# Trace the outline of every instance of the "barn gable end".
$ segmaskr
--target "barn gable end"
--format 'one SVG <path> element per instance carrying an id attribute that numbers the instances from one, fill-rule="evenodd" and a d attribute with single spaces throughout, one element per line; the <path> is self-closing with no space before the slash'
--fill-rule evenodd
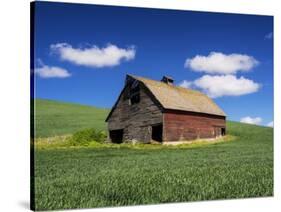
<path id="1" fill-rule="evenodd" d="M 122 140 L 125 142 L 134 141 L 150 142 L 152 135 L 152 126 L 162 124 L 163 118 L 161 105 L 158 103 L 147 89 L 142 83 L 128 76 L 126 80 L 125 86 L 118 99 L 107 118 L 108 125 L 109 135 L 109 139 L 114 142 L 114 138 L 111 138 L 110 136 L 117 132 L 122 133 Z M 140 99 L 138 103 L 132 104 L 132 99 L 130 99 L 130 95 L 134 95 L 130 92 L 135 88 L 131 88 L 134 86 L 133 83 L 138 84 L 139 88 L 139 97 Z"/>

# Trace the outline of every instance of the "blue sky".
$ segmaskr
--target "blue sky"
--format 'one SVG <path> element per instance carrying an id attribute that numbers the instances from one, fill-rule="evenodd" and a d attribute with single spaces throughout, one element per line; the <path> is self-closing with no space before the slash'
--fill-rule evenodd
<path id="1" fill-rule="evenodd" d="M 35 56 L 36 98 L 52 99 L 109 108 L 113 105 L 123 86 L 125 77 L 127 73 L 160 80 L 163 75 L 168 75 L 174 78 L 175 84 L 199 90 L 211 96 L 214 100 L 227 114 L 229 120 L 241 121 L 265 125 L 273 121 L 273 16 L 262 16 L 184 11 L 102 6 L 43 2 L 36 2 L 35 15 Z"/>

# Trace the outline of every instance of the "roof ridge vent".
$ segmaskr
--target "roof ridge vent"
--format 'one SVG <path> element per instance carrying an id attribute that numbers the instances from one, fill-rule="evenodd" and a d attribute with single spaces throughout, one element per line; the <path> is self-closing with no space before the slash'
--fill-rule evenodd
<path id="1" fill-rule="evenodd" d="M 173 79 L 172 77 L 168 76 L 163 76 L 161 80 L 161 82 L 163 82 L 169 85 L 173 85 L 174 80 Z"/>

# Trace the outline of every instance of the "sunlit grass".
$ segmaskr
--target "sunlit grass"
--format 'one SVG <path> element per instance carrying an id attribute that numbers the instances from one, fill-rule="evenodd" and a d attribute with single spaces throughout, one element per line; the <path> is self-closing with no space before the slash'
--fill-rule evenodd
<path id="1" fill-rule="evenodd" d="M 227 137 L 213 141 L 198 141 L 191 144 L 182 144 L 174 146 L 168 146 L 156 144 L 101 144 L 93 141 L 87 146 L 70 147 L 67 141 L 68 136 L 64 137 L 56 137 L 49 140 L 41 139 L 35 141 L 35 195 L 36 210 L 98 207 L 128 205 L 151 204 L 170 202 L 180 202 L 206 200 L 269 196 L 273 196 L 273 128 L 262 127 L 232 122 L 227 122 Z"/>
<path id="2" fill-rule="evenodd" d="M 77 131 L 88 128 L 94 128 L 97 130 L 105 130 L 106 126 L 105 119 L 109 111 L 108 109 L 98 108 L 95 107 L 76 104 L 67 103 L 56 101 L 40 99 L 34 100 L 35 110 L 35 128 L 36 132 L 35 136 L 38 138 L 47 137 L 52 137 L 60 135 L 71 134 Z"/>
<path id="3" fill-rule="evenodd" d="M 184 148 L 190 148 L 203 147 L 205 146 L 217 144 L 223 142 L 228 142 L 236 140 L 236 136 L 228 135 L 215 139 L 210 140 L 204 139 L 206 140 L 199 140 L 201 139 L 190 141 L 182 141 L 182 143 L 175 145 L 170 144 L 164 145 L 160 143 L 150 143 L 152 144 L 137 143 L 133 144 L 129 143 L 113 144 L 115 143 L 101 143 L 94 141 L 90 142 L 88 146 L 82 145 L 76 145 L 74 146 L 70 141 L 71 135 L 66 135 L 68 136 L 58 136 L 47 138 L 36 138 L 34 144 L 37 149 L 47 149 L 70 148 L 115 148 L 120 149 L 124 148 L 135 149 L 161 149 Z"/>

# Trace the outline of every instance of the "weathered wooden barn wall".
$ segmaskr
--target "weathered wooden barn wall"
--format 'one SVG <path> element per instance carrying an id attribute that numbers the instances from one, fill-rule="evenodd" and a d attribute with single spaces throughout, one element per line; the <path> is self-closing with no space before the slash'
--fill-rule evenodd
<path id="1" fill-rule="evenodd" d="M 151 125 L 162 123 L 163 118 L 160 106 L 154 101 L 152 96 L 142 84 L 140 84 L 140 102 L 136 104 L 130 105 L 129 103 L 129 99 L 124 99 L 124 94 L 128 91 L 129 87 L 126 87 L 121 95 L 117 104 L 111 115 L 108 120 L 108 127 L 109 131 L 114 130 L 123 129 L 123 141 L 128 142 L 134 140 L 145 142 L 150 142 L 151 138 Z"/>
<path id="2" fill-rule="evenodd" d="M 221 128 L 225 128 L 226 121 L 224 116 L 220 116 L 204 114 L 195 113 L 189 112 L 174 111 L 165 111 L 163 115 L 163 141 L 173 141 L 188 140 L 192 140 L 200 138 L 213 138 L 220 134 Z"/>

